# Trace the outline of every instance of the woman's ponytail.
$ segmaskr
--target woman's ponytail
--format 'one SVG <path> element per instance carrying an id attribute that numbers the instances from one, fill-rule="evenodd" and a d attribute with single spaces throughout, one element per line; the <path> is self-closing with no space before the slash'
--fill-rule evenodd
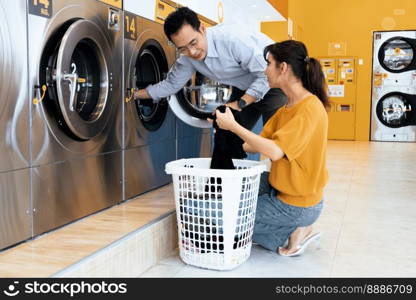
<path id="1" fill-rule="evenodd" d="M 305 88 L 318 97 L 326 108 L 329 108 L 330 105 L 326 89 L 326 84 L 325 79 L 320 63 L 315 58 L 306 56 L 305 59 L 306 71 L 302 78 L 302 82 Z"/>

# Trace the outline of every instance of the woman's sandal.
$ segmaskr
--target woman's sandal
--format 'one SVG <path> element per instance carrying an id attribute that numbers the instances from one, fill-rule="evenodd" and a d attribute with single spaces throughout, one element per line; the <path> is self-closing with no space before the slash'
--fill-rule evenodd
<path id="1" fill-rule="evenodd" d="M 281 253 L 281 249 L 284 249 L 281 247 L 279 247 L 278 252 L 279 255 L 289 257 L 300 256 L 306 249 L 310 243 L 314 241 L 317 242 L 321 239 L 320 238 L 321 234 L 318 232 L 308 237 L 301 243 L 297 246 L 297 250 L 296 251 L 289 254 L 285 254 Z"/>

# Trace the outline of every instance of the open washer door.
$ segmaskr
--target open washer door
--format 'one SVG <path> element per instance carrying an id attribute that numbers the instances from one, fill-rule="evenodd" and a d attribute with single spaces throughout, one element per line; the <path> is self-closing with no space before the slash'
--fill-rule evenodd
<path id="1" fill-rule="evenodd" d="M 168 70 L 168 64 L 165 52 L 163 48 L 159 42 L 147 33 L 141 37 L 145 42 L 141 44 L 142 41 L 138 42 L 129 66 L 129 74 L 130 78 L 126 82 L 126 87 L 128 90 L 132 88 L 144 88 L 150 84 L 155 84 L 162 81 Z M 159 102 L 155 103 L 150 99 L 143 99 L 140 101 L 133 101 L 129 102 L 130 108 L 134 112 L 136 119 L 140 121 L 145 128 L 150 131 L 157 131 L 162 125 L 165 120 L 168 109 L 167 99 L 163 99 Z"/>
<path id="2" fill-rule="evenodd" d="M 231 96 L 232 92 L 232 87 L 228 85 L 220 84 L 207 78 L 203 75 L 197 72 L 187 84 L 175 95 L 170 96 L 169 104 L 172 110 L 179 119 L 191 126 L 201 128 L 209 128 L 213 125 L 206 120 L 213 113 L 217 107 L 227 103 Z"/>
<path id="3" fill-rule="evenodd" d="M 41 75 L 48 84 L 49 98 L 53 100 L 55 116 L 58 123 L 68 135 L 75 139 L 82 141 L 89 140 L 100 134 L 105 127 L 111 116 L 112 109 L 112 102 L 107 100 L 112 90 L 112 69 L 111 62 L 107 60 L 111 52 L 107 39 L 96 24 L 91 21 L 82 19 L 74 22 L 67 28 L 62 38 L 55 41 L 55 49 L 49 52 L 40 70 Z"/>

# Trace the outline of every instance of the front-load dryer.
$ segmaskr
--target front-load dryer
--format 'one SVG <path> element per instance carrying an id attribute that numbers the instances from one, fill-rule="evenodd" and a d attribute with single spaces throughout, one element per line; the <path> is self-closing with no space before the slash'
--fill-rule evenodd
<path id="1" fill-rule="evenodd" d="M 33 230 L 35 235 L 52 229 L 121 201 L 122 193 L 122 174 L 121 169 L 122 151 L 122 65 L 123 19 L 121 10 L 96 0 L 55 0 L 53 1 L 29 1 L 28 25 L 29 61 L 29 85 L 32 98 L 31 113 L 32 141 L 31 149 L 32 195 L 34 214 Z"/>
<path id="2" fill-rule="evenodd" d="M 416 31 L 391 31 L 387 32 L 374 32 L 373 37 L 373 65 L 372 98 L 371 127 L 371 140 L 378 141 L 403 141 L 412 142 L 416 141 Z"/>
<path id="3" fill-rule="evenodd" d="M 27 79 L 27 43 L 26 0 L 0 0 L 0 151 L 1 155 L 0 162 L 0 250 L 31 237 L 31 212 L 29 192 L 30 180 L 29 166 L 30 162 L 29 143 L 29 109 Z"/>

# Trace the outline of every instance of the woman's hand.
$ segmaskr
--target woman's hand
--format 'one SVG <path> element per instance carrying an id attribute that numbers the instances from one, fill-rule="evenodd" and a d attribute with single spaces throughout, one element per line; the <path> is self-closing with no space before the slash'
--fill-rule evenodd
<path id="1" fill-rule="evenodd" d="M 222 113 L 218 110 L 215 111 L 216 115 L 216 122 L 219 127 L 221 129 L 233 131 L 233 130 L 238 124 L 235 120 L 233 115 L 229 107 L 226 107 L 226 109 L 224 113 Z"/>

